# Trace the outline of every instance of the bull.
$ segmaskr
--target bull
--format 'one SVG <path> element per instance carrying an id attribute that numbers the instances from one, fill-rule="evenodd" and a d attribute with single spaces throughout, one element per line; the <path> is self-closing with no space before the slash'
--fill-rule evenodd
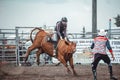
<path id="1" fill-rule="evenodd" d="M 51 39 L 52 35 L 52 34 L 46 32 L 42 29 L 36 28 L 32 30 L 30 36 L 30 38 L 32 42 L 32 44 L 28 49 L 25 56 L 25 63 L 27 60 L 29 55 L 32 50 L 37 49 L 36 55 L 37 61 L 38 66 L 39 64 L 39 60 L 40 60 L 39 58 L 40 54 L 45 53 L 52 57 L 56 57 L 54 55 L 54 44 L 48 41 L 47 40 L 48 37 L 50 37 Z M 76 48 L 76 43 L 70 41 L 60 40 L 58 41 L 57 50 L 57 54 L 58 54 L 56 58 L 66 67 L 68 73 L 71 73 L 70 69 L 68 67 L 67 63 L 69 60 L 69 63 L 72 69 L 74 75 L 77 75 L 76 71 L 74 70 L 73 59 L 73 53 L 75 52 Z M 34 40 L 32 40 L 32 32 L 35 30 L 37 29 L 39 30 L 36 35 Z"/>
<path id="2" fill-rule="evenodd" d="M 77 74 L 74 68 L 73 61 L 73 54 L 76 50 L 76 43 L 74 42 L 68 41 L 70 42 L 63 40 L 59 40 L 57 48 L 58 50 L 58 57 L 57 57 L 60 62 L 66 67 L 68 73 L 71 73 L 70 69 L 68 67 L 67 63 L 68 61 L 72 69 L 74 75 L 78 75 Z"/>

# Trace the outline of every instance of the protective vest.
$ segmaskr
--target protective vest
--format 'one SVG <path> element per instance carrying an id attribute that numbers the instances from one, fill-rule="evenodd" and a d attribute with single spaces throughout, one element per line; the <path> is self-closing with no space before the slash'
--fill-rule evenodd
<path id="1" fill-rule="evenodd" d="M 97 36 L 94 40 L 94 46 L 93 51 L 92 49 L 93 54 L 99 53 L 102 54 L 106 54 L 106 45 L 107 47 L 106 43 L 108 39 L 106 37 L 100 36 L 98 38 Z"/>

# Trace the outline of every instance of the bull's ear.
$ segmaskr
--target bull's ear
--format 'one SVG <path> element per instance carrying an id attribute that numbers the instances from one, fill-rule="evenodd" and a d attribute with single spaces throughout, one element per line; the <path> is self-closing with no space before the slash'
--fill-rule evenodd
<path id="1" fill-rule="evenodd" d="M 76 45 L 76 42 L 72 42 L 73 45 Z"/>
<path id="2" fill-rule="evenodd" d="M 72 44 L 76 44 L 76 42 L 72 42 Z"/>
<path id="3" fill-rule="evenodd" d="M 64 44 L 69 45 L 69 42 L 67 41 L 64 42 L 66 43 Z"/>

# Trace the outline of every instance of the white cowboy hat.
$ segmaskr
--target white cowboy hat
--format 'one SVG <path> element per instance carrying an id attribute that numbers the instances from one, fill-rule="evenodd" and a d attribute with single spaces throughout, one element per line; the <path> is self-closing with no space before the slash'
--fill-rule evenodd
<path id="1" fill-rule="evenodd" d="M 106 36 L 107 33 L 104 29 L 100 29 L 100 31 L 98 33 L 99 36 Z"/>

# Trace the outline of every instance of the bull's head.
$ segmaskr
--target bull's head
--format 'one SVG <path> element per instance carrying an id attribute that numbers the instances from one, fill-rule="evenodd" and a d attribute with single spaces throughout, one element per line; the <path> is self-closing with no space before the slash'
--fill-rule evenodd
<path id="1" fill-rule="evenodd" d="M 68 44 L 69 48 L 69 53 L 74 53 L 76 50 L 76 43 L 75 42 L 71 42 L 71 40 Z"/>
<path id="2" fill-rule="evenodd" d="M 74 42 L 72 42 L 71 45 L 73 52 L 73 53 L 76 52 L 76 43 Z"/>
<path id="3" fill-rule="evenodd" d="M 58 43 L 57 48 L 58 46 L 58 50 L 61 52 L 64 51 L 66 53 L 74 53 L 76 50 L 76 43 L 71 41 L 67 41 L 63 39 L 64 40 L 59 40 Z"/>

